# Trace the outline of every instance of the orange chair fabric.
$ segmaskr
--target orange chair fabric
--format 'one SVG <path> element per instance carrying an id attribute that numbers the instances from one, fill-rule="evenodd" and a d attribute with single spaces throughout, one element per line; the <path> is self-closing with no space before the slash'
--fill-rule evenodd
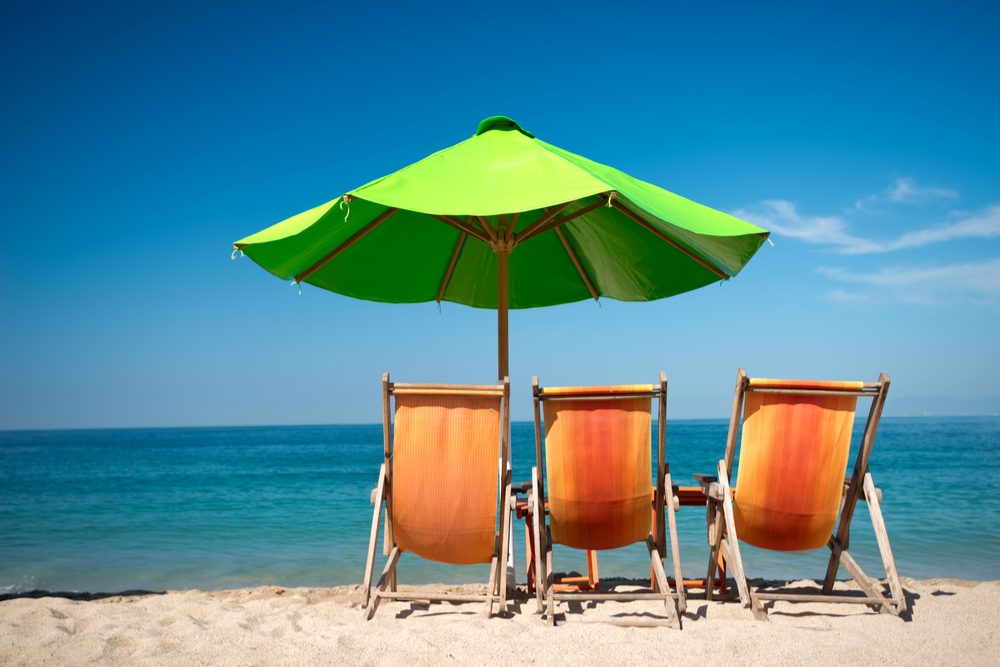
<path id="1" fill-rule="evenodd" d="M 743 427 L 734 503 L 734 515 L 737 535 L 751 545 L 774 550 L 789 551 L 807 550 L 824 546 L 832 535 L 839 511 L 856 408 L 856 396 L 762 393 L 748 391 L 745 396 Z M 837 390 L 860 390 L 862 382 L 823 382 L 750 379 L 750 387 Z"/>
<path id="2" fill-rule="evenodd" d="M 633 398 L 544 401 L 547 486 L 550 531 L 554 542 L 581 549 L 596 550 L 617 548 L 646 539 L 651 530 L 650 493 L 651 469 L 651 396 Z M 543 395 L 580 394 L 595 396 L 653 391 L 650 385 L 636 385 L 623 392 L 621 387 L 543 389 Z"/>
<path id="3" fill-rule="evenodd" d="M 501 413 L 501 398 L 497 396 L 458 396 L 439 394 L 396 395 L 392 475 L 392 502 L 395 540 L 401 551 L 410 551 L 430 560 L 454 564 L 488 563 L 492 559 L 497 528 L 497 500 Z"/>

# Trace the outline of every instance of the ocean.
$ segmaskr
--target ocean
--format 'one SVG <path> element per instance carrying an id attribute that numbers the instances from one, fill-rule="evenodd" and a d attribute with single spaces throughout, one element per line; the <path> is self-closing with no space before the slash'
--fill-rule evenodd
<path id="1" fill-rule="evenodd" d="M 0 431 L 0 594 L 30 590 L 113 592 L 134 589 L 219 589 L 262 585 L 329 586 L 361 582 L 372 513 L 369 498 L 382 456 L 381 425 L 32 431 Z M 883 418 L 870 464 L 876 485 L 884 490 L 883 510 L 900 575 L 917 578 L 953 577 L 980 580 L 1000 579 L 1000 417 L 974 418 Z M 727 423 L 723 420 L 674 420 L 667 427 L 668 458 L 675 483 L 693 485 L 692 473 L 711 473 L 723 452 Z M 743 546 L 748 576 L 776 579 L 821 578 L 825 572 L 826 550 L 781 555 Z M 683 568 L 687 577 L 705 576 L 707 552 L 704 508 L 684 507 L 678 516 Z M 447 566 L 403 555 L 398 576 L 402 583 L 486 581 L 486 566 Z M 648 557 L 642 544 L 600 554 L 601 577 L 649 577 Z M 851 551 L 871 576 L 883 576 L 866 506 L 861 502 L 854 520 Z M 512 424 L 514 481 L 528 480 L 535 455 L 532 423 Z M 554 564 L 559 571 L 585 570 L 583 553 L 557 547 Z M 523 581 L 524 529 L 520 522 L 514 527 L 519 581 Z M 862 426 L 855 426 L 855 448 Z"/>

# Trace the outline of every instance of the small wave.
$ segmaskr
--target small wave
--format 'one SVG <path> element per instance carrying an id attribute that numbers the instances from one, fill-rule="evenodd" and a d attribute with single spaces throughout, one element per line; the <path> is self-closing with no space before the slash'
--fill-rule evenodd
<path id="1" fill-rule="evenodd" d="M 21 593 L 39 589 L 38 583 L 35 576 L 27 575 L 21 577 L 13 583 L 9 583 L 0 581 L 0 595 Z"/>

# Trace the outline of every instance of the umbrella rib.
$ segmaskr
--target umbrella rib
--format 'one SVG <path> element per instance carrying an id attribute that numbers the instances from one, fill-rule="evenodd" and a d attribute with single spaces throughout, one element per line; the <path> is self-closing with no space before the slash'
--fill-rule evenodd
<path id="1" fill-rule="evenodd" d="M 432 215 L 432 217 L 451 226 L 490 245 L 490 239 L 476 229 L 476 228 L 461 220 L 451 216 L 441 215 Z"/>
<path id="2" fill-rule="evenodd" d="M 508 224 L 506 231 L 506 242 L 509 244 L 513 240 L 514 236 L 514 229 L 519 217 L 519 213 L 515 212 L 511 217 Z"/>
<path id="3" fill-rule="evenodd" d="M 456 243 L 447 268 L 441 283 L 438 294 L 436 299 L 437 303 L 440 303 L 450 281 L 459 256 L 467 236 L 467 232 L 462 232 L 459 237 Z"/>
<path id="4" fill-rule="evenodd" d="M 563 230 L 557 227 L 555 231 L 565 249 L 567 254 L 577 270 L 582 280 L 585 284 L 592 297 L 595 301 L 599 300 L 599 296 L 594 287 L 593 284 L 571 246 Z"/>
<path id="5" fill-rule="evenodd" d="M 527 226 L 524 230 L 514 235 L 514 244 L 516 245 L 534 235 L 533 233 L 536 229 L 550 221 L 572 202 L 566 202 L 546 211 L 535 221 Z"/>
<path id="6" fill-rule="evenodd" d="M 494 244 L 497 240 L 497 236 L 495 231 L 484 216 L 470 216 L 470 219 L 474 220 L 490 238 L 490 242 L 491 240 Z"/>
<path id="7" fill-rule="evenodd" d="M 620 211 L 639 225 L 679 251 L 686 256 L 724 280 L 728 280 L 731 276 L 700 255 L 685 247 L 662 231 L 651 224 L 616 199 L 612 199 L 612 206 Z"/>
<path id="8" fill-rule="evenodd" d="M 307 269 L 299 274 L 295 276 L 295 282 L 300 283 L 312 276 L 314 273 L 373 230 L 398 211 L 400 209 L 394 208 L 389 208 L 362 228 L 354 233 L 346 240 Z"/>
<path id="9" fill-rule="evenodd" d="M 573 212 L 551 221 L 544 225 L 537 227 L 529 234 L 522 235 L 517 242 L 520 243 L 529 239 L 558 227 L 576 218 L 584 215 L 606 204 L 605 200 L 600 200 L 579 210 Z"/>

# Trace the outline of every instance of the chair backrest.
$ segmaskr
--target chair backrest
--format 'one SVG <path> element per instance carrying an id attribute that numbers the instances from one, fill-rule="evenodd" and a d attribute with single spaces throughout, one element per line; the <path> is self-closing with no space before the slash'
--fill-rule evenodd
<path id="1" fill-rule="evenodd" d="M 489 563 L 494 553 L 498 514 L 498 475 L 506 467 L 509 426 L 509 384 L 456 386 L 396 384 L 389 386 L 395 402 L 391 466 L 391 497 L 394 538 L 400 550 L 413 552 L 426 559 L 453 564 Z"/>
<path id="2" fill-rule="evenodd" d="M 653 384 L 598 387 L 551 387 L 538 390 L 537 395 L 544 405 L 546 484 L 549 512 L 549 523 L 553 542 L 590 550 L 618 548 L 647 538 L 651 532 L 651 400 L 658 390 Z"/>
<path id="3" fill-rule="evenodd" d="M 840 509 L 858 395 L 864 395 L 865 383 L 761 379 L 753 378 L 745 384 L 744 415 L 734 502 L 734 515 L 737 533 L 741 539 L 752 545 L 773 550 L 792 551 L 811 549 L 826 545 L 832 535 Z"/>

